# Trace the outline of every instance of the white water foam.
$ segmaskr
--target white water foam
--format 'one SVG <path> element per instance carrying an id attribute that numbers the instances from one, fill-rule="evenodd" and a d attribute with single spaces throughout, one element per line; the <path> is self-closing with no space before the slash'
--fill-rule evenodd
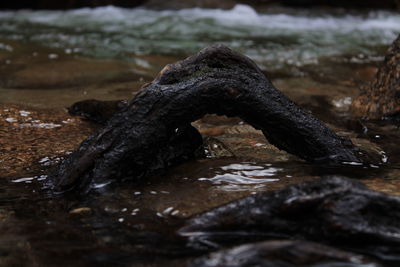
<path id="1" fill-rule="evenodd" d="M 41 43 L 46 46 L 61 48 L 65 51 L 103 57 L 119 57 L 126 58 L 126 53 L 145 54 L 192 54 L 208 44 L 223 43 L 245 53 L 266 67 L 285 65 L 297 65 L 316 63 L 321 56 L 331 56 L 367 54 L 374 58 L 376 47 L 390 44 L 400 32 L 400 14 L 386 11 L 376 11 L 365 14 L 336 16 L 327 13 L 307 14 L 304 10 L 298 11 L 289 10 L 285 13 L 258 13 L 250 6 L 238 5 L 230 10 L 191 8 L 175 11 L 157 11 L 138 8 L 134 9 L 127 9 L 110 6 L 94 8 L 86 8 L 68 11 L 32 11 L 0 12 L 0 36 L 7 39 L 28 40 Z"/>

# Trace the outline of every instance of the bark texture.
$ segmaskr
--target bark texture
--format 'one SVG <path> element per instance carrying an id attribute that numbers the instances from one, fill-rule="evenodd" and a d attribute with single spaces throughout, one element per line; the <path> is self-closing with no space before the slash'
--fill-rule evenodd
<path id="1" fill-rule="evenodd" d="M 373 256 L 396 266 L 400 263 L 400 198 L 375 192 L 352 180 L 338 177 L 328 177 L 319 180 L 292 186 L 282 190 L 257 194 L 224 205 L 199 215 L 191 219 L 179 232 L 182 236 L 188 236 L 193 247 L 197 246 L 239 243 L 258 240 L 279 239 L 295 239 L 315 241 L 365 254 Z"/>
<path id="2" fill-rule="evenodd" d="M 380 119 L 384 117 L 390 117 L 398 115 L 400 111 L 400 34 L 389 49 L 385 57 L 383 64 L 380 68 L 373 82 L 368 88 L 364 88 L 359 97 L 354 100 L 352 106 L 353 114 L 359 117 L 364 117 L 368 119 Z"/>
<path id="3" fill-rule="evenodd" d="M 257 129 L 262 130 L 268 141 L 277 147 L 311 162 L 324 163 L 361 162 L 365 160 L 362 152 L 348 139 L 340 137 L 309 113 L 301 109 L 275 88 L 256 65 L 250 59 L 235 52 L 224 46 L 211 46 L 193 56 L 164 68 L 153 82 L 144 86 L 138 94 L 119 112 L 110 119 L 105 126 L 82 143 L 79 148 L 64 161 L 52 178 L 54 190 L 66 190 L 77 185 L 84 190 L 90 189 L 90 185 L 128 178 L 137 179 L 168 167 L 187 158 L 191 148 L 195 151 L 201 144 L 199 133 L 189 124 L 208 113 L 239 117 Z M 177 144 L 179 150 L 170 144 Z M 179 149 L 185 149 L 184 153 Z"/>

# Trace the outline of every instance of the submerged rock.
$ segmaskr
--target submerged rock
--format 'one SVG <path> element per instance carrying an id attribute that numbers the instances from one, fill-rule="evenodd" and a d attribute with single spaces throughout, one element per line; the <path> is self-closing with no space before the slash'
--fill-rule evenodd
<path id="1" fill-rule="evenodd" d="M 180 234 L 188 237 L 192 246 L 196 247 L 211 246 L 218 247 L 222 244 L 240 243 L 258 240 L 279 239 L 298 239 L 315 241 L 373 256 L 384 261 L 400 263 L 400 198 L 372 191 L 357 182 L 345 178 L 335 177 L 327 177 L 319 180 L 292 186 L 282 190 L 257 194 L 235 201 L 199 215 L 188 221 L 186 225 L 179 230 Z"/>
<path id="2" fill-rule="evenodd" d="M 238 246 L 233 248 L 212 253 L 207 256 L 198 258 L 188 265 L 191 267 L 222 267 L 226 266 L 235 267 L 254 266 L 277 267 L 312 266 L 323 266 L 372 267 L 376 267 L 381 266 L 368 260 L 363 256 L 336 249 L 335 248 L 311 242 L 294 240 L 276 240 Z"/>

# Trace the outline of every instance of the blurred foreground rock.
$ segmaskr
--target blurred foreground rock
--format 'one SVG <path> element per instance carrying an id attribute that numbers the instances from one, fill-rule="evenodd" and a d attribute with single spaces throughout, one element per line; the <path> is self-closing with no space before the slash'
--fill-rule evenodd
<path id="1" fill-rule="evenodd" d="M 239 246 L 233 248 L 212 253 L 210 255 L 196 259 L 188 266 L 193 267 L 223 267 L 227 266 L 234 267 L 256 266 L 273 267 L 316 266 L 325 266 L 370 267 L 377 267 L 381 265 L 372 262 L 363 256 L 347 252 L 323 245 L 311 242 L 294 240 L 275 240 L 257 243 L 247 244 Z"/>
<path id="2" fill-rule="evenodd" d="M 262 193 L 237 200 L 199 215 L 191 219 L 179 232 L 183 236 L 188 237 L 191 246 L 200 248 L 209 246 L 213 248 L 221 246 L 265 240 L 288 239 L 296 239 L 320 242 L 328 245 L 374 257 L 380 260 L 395 264 L 400 264 L 400 198 L 372 191 L 355 181 L 338 177 L 328 177 L 318 180 L 294 185 L 278 191 Z"/>

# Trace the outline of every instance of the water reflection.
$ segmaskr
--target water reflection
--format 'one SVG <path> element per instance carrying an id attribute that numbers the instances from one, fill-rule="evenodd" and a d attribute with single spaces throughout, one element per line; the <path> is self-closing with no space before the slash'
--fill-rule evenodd
<path id="1" fill-rule="evenodd" d="M 25 177 L 11 180 L 11 182 L 16 183 L 23 183 L 21 182 L 28 183 L 32 183 L 33 180 L 42 181 L 46 179 L 47 177 L 47 175 L 38 175 L 40 176 L 29 177 Z"/>
<path id="2" fill-rule="evenodd" d="M 281 168 L 276 168 L 267 163 L 262 165 L 259 165 L 255 163 L 248 162 L 238 163 L 231 164 L 224 166 L 222 166 L 218 169 L 214 171 L 216 175 L 210 178 L 199 178 L 198 181 L 208 181 L 215 185 L 218 185 L 216 189 L 226 191 L 252 191 L 260 189 L 264 187 L 267 183 L 280 181 L 279 180 L 278 172 L 284 170 Z M 266 177 L 277 177 L 275 178 L 264 178 Z"/>

